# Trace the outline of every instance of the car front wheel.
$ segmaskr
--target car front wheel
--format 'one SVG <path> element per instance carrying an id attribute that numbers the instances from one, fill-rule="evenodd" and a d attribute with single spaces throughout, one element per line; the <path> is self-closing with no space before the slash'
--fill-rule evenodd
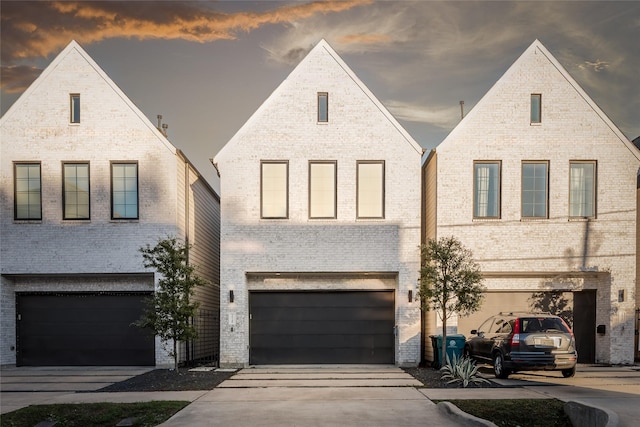
<path id="1" fill-rule="evenodd" d="M 493 358 L 493 363 L 494 373 L 496 378 L 505 379 L 507 378 L 510 372 L 505 368 L 503 355 L 500 353 L 496 353 Z"/>
<path id="2" fill-rule="evenodd" d="M 564 378 L 569 378 L 574 376 L 576 372 L 576 367 L 574 366 L 573 368 L 569 369 L 565 369 L 561 371 Z"/>

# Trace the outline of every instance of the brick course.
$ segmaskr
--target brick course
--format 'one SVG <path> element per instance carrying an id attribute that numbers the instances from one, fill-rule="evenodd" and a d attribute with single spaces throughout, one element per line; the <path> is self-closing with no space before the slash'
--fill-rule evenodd
<path id="1" fill-rule="evenodd" d="M 190 234 L 203 248 L 193 256 L 217 249 L 217 197 L 209 187 L 202 189 L 202 180 L 188 163 L 111 81 L 76 43 L 72 42 L 12 106 L 0 121 L 2 143 L 0 160 L 1 212 L 0 272 L 2 276 L 2 339 L 0 351 L 0 364 L 15 364 L 15 292 L 26 291 L 148 291 L 154 289 L 154 273 L 144 268 L 139 248 L 148 243 L 152 245 L 168 235 L 185 237 L 184 215 L 179 222 L 178 211 L 184 211 L 185 192 L 178 193 L 178 176 L 184 176 L 185 165 L 192 170 L 189 184 L 191 204 L 196 190 L 205 207 L 192 208 L 191 224 L 211 222 L 215 227 L 200 226 Z M 41 163 L 42 221 L 14 221 L 14 161 L 36 161 Z M 90 220 L 62 220 L 62 164 L 70 161 L 88 162 L 90 166 Z M 139 220 L 111 220 L 111 161 L 135 161 L 138 165 Z M 70 93 L 80 93 L 81 123 L 69 124 Z M 216 286 L 219 280 L 217 266 L 206 265 L 206 277 Z M 156 345 L 158 364 L 171 363 L 167 354 Z M 218 292 L 216 287 L 212 303 L 216 305 Z M 212 257 L 212 263 L 218 264 L 218 257 Z"/>
<path id="2" fill-rule="evenodd" d="M 380 287 L 395 290 L 398 333 L 396 337 L 396 364 L 415 365 L 419 360 L 419 308 L 417 303 L 407 303 L 407 290 L 415 290 L 419 270 L 420 172 L 421 149 L 385 110 L 328 45 L 324 41 L 319 43 L 228 143 L 216 157 L 221 176 L 222 205 L 221 294 L 227 296 L 230 289 L 234 289 L 235 303 L 229 304 L 223 299 L 221 306 L 221 365 L 226 366 L 246 366 L 249 361 L 248 289 L 253 285 L 247 282 L 245 272 L 303 272 L 312 274 L 285 286 L 289 289 L 373 289 Z M 357 160 L 385 160 L 385 218 L 377 220 L 356 220 L 356 164 Z M 287 160 L 289 164 L 289 219 L 260 220 L 260 160 Z M 308 169 L 310 160 L 337 160 L 337 218 L 330 220 L 308 219 Z M 317 123 L 317 92 L 329 92 L 329 123 Z M 368 272 L 397 272 L 397 281 L 382 283 L 365 279 Z M 331 281 L 323 281 L 313 277 L 313 273 L 337 273 Z M 259 285 L 261 289 L 281 289 L 282 283 L 270 281 Z M 340 277 L 340 272 L 361 273 L 360 280 L 351 281 L 351 276 Z"/>
<path id="3" fill-rule="evenodd" d="M 607 324 L 608 335 L 596 337 L 596 361 L 604 363 L 633 363 L 636 255 L 636 177 L 640 163 L 638 152 L 539 42 L 534 42 L 464 119 L 436 149 L 438 159 L 427 167 L 437 167 L 437 236 L 454 235 L 472 250 L 483 271 L 514 274 L 509 281 L 493 279 L 484 282 L 489 289 L 550 289 L 567 286 L 561 279 L 566 276 L 581 279 L 572 284 L 574 290 L 597 289 L 597 324 Z M 497 220 L 473 220 L 473 160 L 501 160 L 501 218 Z M 597 161 L 597 217 L 587 220 L 569 218 L 569 163 L 574 160 Z M 521 169 L 522 161 L 548 160 L 548 219 L 532 220 L 521 218 Z M 529 123 L 531 93 L 542 93 L 542 123 L 536 126 Z M 526 280 L 516 277 L 519 272 L 540 272 L 541 279 Z M 627 296 L 624 302 L 618 302 L 618 290 L 624 290 Z M 553 280 L 543 278 L 548 272 L 557 272 L 559 277 Z"/>

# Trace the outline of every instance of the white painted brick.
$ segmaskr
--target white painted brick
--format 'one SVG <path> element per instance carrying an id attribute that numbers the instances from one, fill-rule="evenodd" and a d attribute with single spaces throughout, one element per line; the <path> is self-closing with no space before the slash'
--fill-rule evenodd
<path id="1" fill-rule="evenodd" d="M 14 292 L 35 291 L 64 291 L 153 290 L 153 283 L 138 275 L 151 272 L 143 267 L 139 248 L 170 235 L 185 238 L 184 215 L 185 195 L 184 186 L 185 166 L 190 170 L 189 201 L 192 205 L 190 220 L 190 239 L 194 244 L 193 259 L 203 263 L 204 273 L 215 292 L 209 303 L 218 304 L 219 269 L 216 254 L 219 243 L 219 199 L 158 131 L 124 96 L 81 48 L 69 45 L 0 120 L 1 144 L 0 159 L 1 214 L 0 271 L 2 278 L 1 292 L 2 299 L 0 364 L 15 364 L 15 354 L 15 301 Z M 13 164 L 17 161 L 41 161 L 42 187 L 42 221 L 14 221 Z M 139 220 L 111 221 L 110 180 L 110 161 L 138 161 Z M 87 221 L 62 220 L 62 164 L 67 161 L 82 161 L 90 163 L 90 197 L 91 219 Z M 81 124 L 69 124 L 69 93 L 79 93 L 81 97 Z M 157 364 L 168 363 L 167 355 L 157 347 Z M 203 259 L 202 253 L 212 253 L 211 261 Z M 47 278 L 35 282 L 31 278 L 35 275 Z M 193 205 L 195 191 L 198 195 L 197 204 Z"/>
<path id="2" fill-rule="evenodd" d="M 396 291 L 396 319 L 399 331 L 396 340 L 396 364 L 415 365 L 419 360 L 420 313 L 417 303 L 408 304 L 407 291 L 416 289 L 419 268 L 420 220 L 420 148 L 396 127 L 397 123 L 384 116 L 368 94 L 351 79 L 328 51 L 315 49 L 265 102 L 215 158 L 221 172 L 222 213 L 221 234 L 221 293 L 226 296 L 231 288 L 235 294 L 235 304 L 228 304 L 223 300 L 221 306 L 221 364 L 229 366 L 246 366 L 249 361 L 248 289 L 253 285 L 246 280 L 245 272 L 398 272 L 397 282 L 383 285 Z M 356 220 L 356 164 L 357 160 L 385 160 L 385 220 Z M 260 220 L 260 160 L 289 160 L 289 218 L 285 220 Z M 337 220 L 312 220 L 308 218 L 308 164 L 309 160 L 337 160 Z M 369 281 L 357 283 L 339 277 L 329 283 L 314 278 L 301 280 L 287 286 L 291 289 L 370 289 L 380 285 Z M 316 92 L 329 92 L 329 124 L 316 123 Z M 279 289 L 281 285 L 270 281 L 260 289 Z M 232 333 L 228 315 L 235 312 L 236 323 Z"/>
<path id="3" fill-rule="evenodd" d="M 472 251 L 484 272 L 539 272 L 543 274 L 551 272 L 579 274 L 584 267 L 601 272 L 597 277 L 586 276 L 577 289 L 597 289 L 597 324 L 607 324 L 607 335 L 596 337 L 596 361 L 604 363 L 634 363 L 634 321 L 636 265 L 636 176 L 640 165 L 638 151 L 586 100 L 581 91 L 572 86 L 542 50 L 533 47 L 529 49 L 437 148 L 437 236 L 455 235 Z M 473 221 L 473 160 L 502 160 L 501 195 L 502 216 L 500 220 Z M 588 222 L 569 220 L 569 163 L 573 160 L 597 160 L 597 217 Z M 549 160 L 549 220 L 521 220 L 521 163 L 528 160 Z M 524 280 L 514 276 L 509 282 L 488 280 L 486 284 L 489 289 L 539 289 L 546 279 Z M 531 93 L 542 93 L 542 125 L 529 124 Z M 627 296 L 625 302 L 618 303 L 618 292 L 622 288 Z"/>

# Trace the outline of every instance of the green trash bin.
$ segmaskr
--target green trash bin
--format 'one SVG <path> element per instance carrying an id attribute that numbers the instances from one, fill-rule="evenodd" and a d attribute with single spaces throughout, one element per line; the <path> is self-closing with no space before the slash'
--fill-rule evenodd
<path id="1" fill-rule="evenodd" d="M 446 353 L 451 360 L 455 354 L 458 358 L 462 358 L 464 346 L 466 340 L 466 336 L 459 334 L 446 335 Z M 433 368 L 439 369 L 445 361 L 441 361 L 442 345 L 442 335 L 431 335 L 431 337 L 434 355 L 434 360 L 432 364 Z"/>

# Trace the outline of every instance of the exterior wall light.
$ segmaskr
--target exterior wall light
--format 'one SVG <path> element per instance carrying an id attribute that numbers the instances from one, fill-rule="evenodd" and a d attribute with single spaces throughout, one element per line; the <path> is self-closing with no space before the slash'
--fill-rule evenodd
<path id="1" fill-rule="evenodd" d="M 234 301 L 234 292 L 235 291 L 231 290 L 229 292 L 229 303 L 233 303 Z"/>

